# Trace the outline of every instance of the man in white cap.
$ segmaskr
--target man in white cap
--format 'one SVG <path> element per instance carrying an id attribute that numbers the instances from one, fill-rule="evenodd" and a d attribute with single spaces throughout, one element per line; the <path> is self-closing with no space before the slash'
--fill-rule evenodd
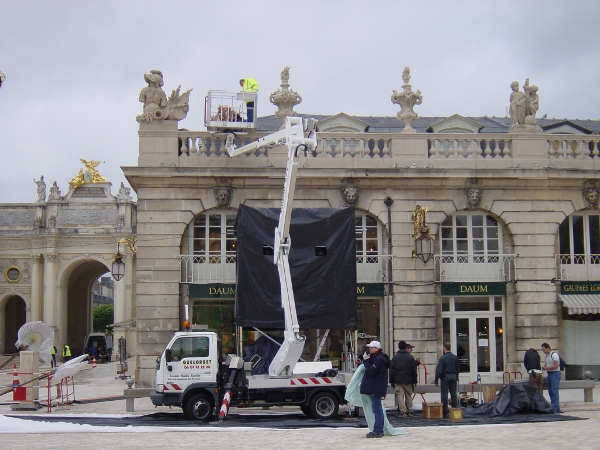
<path id="1" fill-rule="evenodd" d="M 370 396 L 372 409 L 375 418 L 373 430 L 366 435 L 367 438 L 380 438 L 383 436 L 384 416 L 382 400 L 386 396 L 388 384 L 388 370 L 390 362 L 388 357 L 381 349 L 381 345 L 379 341 L 373 341 L 368 344 L 369 357 L 364 359 L 363 363 L 365 370 L 359 393 Z"/>

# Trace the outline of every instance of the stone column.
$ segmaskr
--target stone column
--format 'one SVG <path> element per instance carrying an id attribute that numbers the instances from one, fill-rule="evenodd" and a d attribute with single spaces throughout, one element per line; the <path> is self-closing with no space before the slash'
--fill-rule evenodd
<path id="1" fill-rule="evenodd" d="M 31 306 L 30 304 L 31 311 L 29 321 L 41 321 L 43 317 L 42 290 L 42 287 L 44 283 L 42 267 L 43 257 L 41 254 L 31 255 L 32 263 L 31 292 Z"/>
<path id="2" fill-rule="evenodd" d="M 55 253 L 47 253 L 45 258 L 44 275 L 44 282 L 43 295 L 44 299 L 43 306 L 43 321 L 47 324 L 56 328 L 57 325 L 56 320 L 56 315 L 55 311 L 56 307 L 56 263 L 58 259 L 58 255 Z"/>

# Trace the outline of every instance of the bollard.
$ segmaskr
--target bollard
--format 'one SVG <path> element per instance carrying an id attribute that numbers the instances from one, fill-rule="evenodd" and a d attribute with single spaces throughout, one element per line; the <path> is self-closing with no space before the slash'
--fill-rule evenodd
<path id="1" fill-rule="evenodd" d="M 229 408 L 231 395 L 229 389 L 225 394 L 223 400 L 222 406 L 221 406 L 218 418 L 219 418 L 219 421 L 224 421 L 222 420 L 226 417 Z"/>
<path id="2" fill-rule="evenodd" d="M 126 412 L 134 412 L 135 410 L 134 402 L 135 398 L 131 397 L 127 397 L 126 400 Z M 126 383 L 128 387 L 128 389 L 132 389 L 133 383 L 134 385 L 134 380 L 130 378 L 126 380 Z"/>

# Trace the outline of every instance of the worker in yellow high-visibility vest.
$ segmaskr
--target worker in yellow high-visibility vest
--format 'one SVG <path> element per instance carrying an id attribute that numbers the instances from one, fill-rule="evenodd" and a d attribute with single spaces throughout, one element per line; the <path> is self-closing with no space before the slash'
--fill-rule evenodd
<path id="1" fill-rule="evenodd" d="M 71 358 L 71 351 L 69 346 L 65 343 L 64 345 L 63 343 L 63 349 L 62 353 L 63 359 L 65 362 L 69 361 Z"/>
<path id="2" fill-rule="evenodd" d="M 240 80 L 240 85 L 244 92 L 252 92 L 256 93 L 259 89 L 259 86 L 257 82 L 254 78 L 244 78 Z M 254 122 L 254 105 L 255 107 L 254 101 L 246 101 L 247 115 L 247 122 Z"/>

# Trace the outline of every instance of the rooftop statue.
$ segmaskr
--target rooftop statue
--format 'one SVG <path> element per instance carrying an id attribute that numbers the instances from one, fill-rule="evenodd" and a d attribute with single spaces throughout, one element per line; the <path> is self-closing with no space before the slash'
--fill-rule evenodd
<path id="1" fill-rule="evenodd" d="M 58 186 L 56 181 L 54 181 L 52 186 L 50 188 L 50 192 L 48 198 L 49 201 L 56 201 L 60 200 L 61 194 L 60 189 Z"/>
<path id="2" fill-rule="evenodd" d="M 125 186 L 123 182 L 122 181 L 120 187 L 116 196 L 117 200 L 123 202 L 132 201 L 132 198 L 130 194 L 131 191 L 130 188 Z"/>
<path id="3" fill-rule="evenodd" d="M 80 158 L 80 161 L 83 163 L 87 170 L 80 169 L 78 173 L 69 183 L 73 191 L 85 183 L 98 183 L 107 181 L 105 177 L 100 174 L 96 168 L 102 161 L 86 160 Z"/>
<path id="4" fill-rule="evenodd" d="M 37 192 L 38 198 L 36 202 L 41 203 L 45 202 L 46 196 L 46 182 L 45 184 L 44 179 L 43 175 L 42 175 L 39 180 L 35 180 L 35 178 L 32 180 L 36 183 L 37 187 Z"/>
<path id="5" fill-rule="evenodd" d="M 402 133 L 417 133 L 411 125 L 411 124 L 419 115 L 413 110 L 413 106 L 422 104 L 422 96 L 420 90 L 413 92 L 409 83 L 411 76 L 409 67 L 405 67 L 402 77 L 404 82 L 403 91 L 398 92 L 394 89 L 391 98 L 392 104 L 400 104 L 401 110 L 397 115 L 398 119 L 405 123 L 405 127 Z"/>
<path id="6" fill-rule="evenodd" d="M 538 129 L 535 116 L 539 108 L 539 96 L 537 93 L 539 87 L 529 84 L 528 77 L 523 87 L 525 92 L 519 91 L 519 83 L 516 81 L 512 82 L 510 86 L 513 91 L 510 96 L 510 104 L 511 130 L 516 128 L 524 131 L 530 129 Z"/>
<path id="7" fill-rule="evenodd" d="M 152 70 L 144 75 L 144 79 L 149 85 L 141 90 L 139 99 L 144 105 L 142 114 L 136 117 L 137 122 L 151 122 L 155 120 L 181 120 L 185 118 L 189 110 L 189 96 L 192 88 L 180 95 L 180 86 L 173 90 L 168 100 L 162 86 L 164 85 L 162 72 L 158 70 Z"/>

